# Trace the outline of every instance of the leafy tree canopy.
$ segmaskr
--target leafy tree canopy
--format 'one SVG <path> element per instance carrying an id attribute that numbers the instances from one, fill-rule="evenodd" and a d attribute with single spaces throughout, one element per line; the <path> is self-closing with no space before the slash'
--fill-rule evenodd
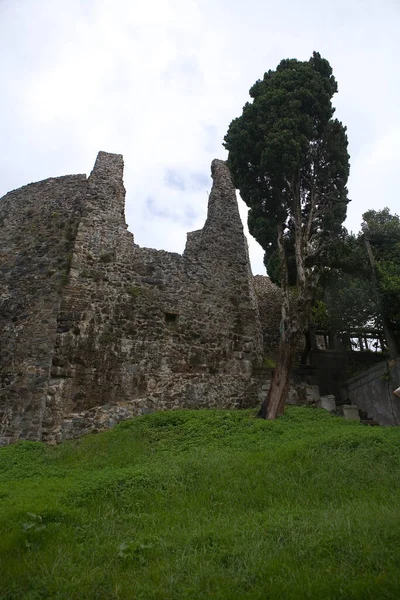
<path id="1" fill-rule="evenodd" d="M 400 217 L 396 214 L 392 215 L 387 207 L 380 211 L 370 210 L 363 214 L 362 233 L 370 237 L 373 242 L 373 252 L 376 264 L 378 279 L 379 290 L 381 297 L 383 310 L 392 328 L 400 340 Z"/>
<path id="2" fill-rule="evenodd" d="M 352 329 L 365 328 L 381 328 L 379 309 L 374 296 L 371 292 L 370 267 L 365 249 L 361 238 L 344 230 L 341 236 L 327 248 L 321 257 L 320 265 L 321 271 L 318 287 L 316 291 L 316 303 L 313 310 L 313 317 L 316 325 L 327 330 L 342 332 Z"/>
<path id="3" fill-rule="evenodd" d="M 236 184 L 243 199 L 250 208 L 248 220 L 250 231 L 266 252 L 266 263 L 277 248 L 276 226 L 284 224 L 284 236 L 294 238 L 296 225 L 296 206 L 294 200 L 299 197 L 301 214 L 297 216 L 302 221 L 304 243 L 309 244 L 309 254 L 316 253 L 324 240 L 339 232 L 346 213 L 347 197 L 346 184 L 349 172 L 346 129 L 338 120 L 333 119 L 334 110 L 330 100 L 338 88 L 328 61 L 322 58 L 319 53 L 314 53 L 308 62 L 291 59 L 282 60 L 275 71 L 269 71 L 251 87 L 250 94 L 254 101 L 245 105 L 242 116 L 232 121 L 225 139 L 225 146 L 229 152 L 228 162 Z"/>
<path id="4" fill-rule="evenodd" d="M 396 214 L 392 215 L 389 208 L 387 207 L 379 211 L 370 210 L 363 214 L 363 221 L 361 225 L 361 230 L 363 234 L 370 234 L 376 236 L 383 236 L 382 241 L 390 242 L 394 240 L 400 241 L 400 217 Z"/>
<path id="5" fill-rule="evenodd" d="M 395 334 L 400 335 L 400 217 L 391 214 L 387 207 L 380 211 L 370 210 L 363 214 L 363 221 L 358 236 L 345 232 L 323 253 L 322 260 L 323 265 L 316 297 L 316 302 L 313 312 L 316 324 L 328 330 L 344 331 L 354 328 L 366 328 L 370 327 L 381 329 L 384 316 Z M 372 247 L 378 284 L 379 304 L 372 292 L 371 267 L 364 242 L 365 236 L 372 241 Z"/>

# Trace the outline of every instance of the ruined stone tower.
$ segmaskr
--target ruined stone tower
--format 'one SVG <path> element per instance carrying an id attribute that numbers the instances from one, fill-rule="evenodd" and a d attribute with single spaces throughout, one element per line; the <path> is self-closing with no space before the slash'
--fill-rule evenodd
<path id="1" fill-rule="evenodd" d="M 215 159 L 212 164 L 213 185 L 204 229 L 189 233 L 184 255 L 136 246 L 124 220 L 123 156 L 100 152 L 90 177 L 75 175 L 50 179 L 25 186 L 6 195 L 0 202 L 0 442 L 7 443 L 21 438 L 53 442 L 111 424 L 123 418 L 153 410 L 181 407 L 236 407 L 254 405 L 257 401 L 258 380 L 254 376 L 254 368 L 260 363 L 263 342 L 259 318 L 259 309 L 248 257 L 247 245 L 229 172 L 224 162 Z"/>

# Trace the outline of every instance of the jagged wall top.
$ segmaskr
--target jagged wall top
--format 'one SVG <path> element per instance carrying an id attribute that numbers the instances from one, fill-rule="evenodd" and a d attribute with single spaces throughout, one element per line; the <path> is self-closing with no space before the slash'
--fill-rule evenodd
<path id="1" fill-rule="evenodd" d="M 188 243 L 183 255 L 140 247 L 134 244 L 124 218 L 123 160 L 121 155 L 100 152 L 91 175 L 52 179 L 16 190 L 10 199 L 0 201 L 0 217 L 3 227 L 0 243 L 0 349 L 0 420 L 6 440 L 25 438 L 52 441 L 61 439 L 71 429 L 70 414 L 105 404 L 115 406 L 125 405 L 129 415 L 148 410 L 181 406 L 243 406 L 255 400 L 256 390 L 251 371 L 261 356 L 261 329 L 246 243 L 229 170 L 223 161 L 215 160 L 212 165 L 213 187 L 210 194 L 207 218 L 203 229 L 188 235 Z"/>

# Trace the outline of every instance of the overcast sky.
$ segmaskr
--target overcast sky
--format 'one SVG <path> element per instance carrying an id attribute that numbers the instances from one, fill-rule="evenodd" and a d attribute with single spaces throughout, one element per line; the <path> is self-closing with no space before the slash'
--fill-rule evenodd
<path id="1" fill-rule="evenodd" d="M 337 116 L 348 128 L 351 168 L 347 228 L 358 232 L 363 211 L 389 206 L 393 212 L 400 212 L 398 177 L 400 149 L 399 66 L 400 0 L 190 0 L 0 0 L 0 69 L 2 88 L 0 99 L 0 140 L 2 159 L 0 166 L 0 196 L 29 182 L 72 173 L 90 173 L 99 150 L 124 154 L 128 225 L 139 245 L 183 252 L 187 232 L 203 227 L 211 182 L 210 165 L 212 158 L 227 158 L 222 141 L 231 120 L 240 115 L 251 85 L 284 58 L 308 59 L 315 49 L 331 62 L 340 92 L 333 98 Z M 254 273 L 265 273 L 260 246 L 248 235 Z M 241 216 L 246 220 L 246 206 L 241 202 Z"/>

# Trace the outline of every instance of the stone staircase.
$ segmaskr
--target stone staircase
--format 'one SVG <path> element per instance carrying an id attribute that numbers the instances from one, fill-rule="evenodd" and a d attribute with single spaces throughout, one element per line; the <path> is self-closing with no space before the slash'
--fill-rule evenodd
<path id="1" fill-rule="evenodd" d="M 340 416 L 348 420 L 352 420 L 357 421 L 364 425 L 371 426 L 379 426 L 379 422 L 371 418 L 355 404 L 338 404 L 334 395 L 320 396 L 318 386 L 309 384 L 304 382 L 290 387 L 288 397 L 287 404 L 291 405 L 315 407 L 324 409 L 334 415 Z M 259 397 L 261 403 L 269 391 L 270 382 L 266 380 L 263 384 L 260 390 Z"/>

